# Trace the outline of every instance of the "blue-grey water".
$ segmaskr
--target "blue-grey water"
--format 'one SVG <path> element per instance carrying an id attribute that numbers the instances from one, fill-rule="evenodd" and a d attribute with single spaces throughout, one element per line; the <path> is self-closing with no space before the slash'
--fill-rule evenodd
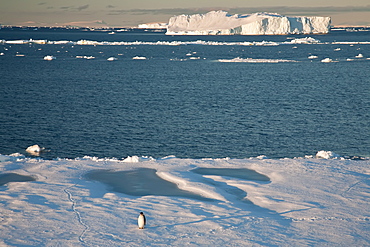
<path id="1" fill-rule="evenodd" d="M 275 158 L 313 155 L 320 150 L 333 151 L 341 155 L 370 156 L 370 59 L 370 31 L 357 32 L 335 31 L 327 35 L 253 36 L 167 36 L 162 33 L 142 32 L 124 32 L 111 35 L 105 32 L 0 30 L 0 97 L 0 154 L 25 153 L 26 147 L 37 144 L 49 150 L 40 155 L 44 158 L 71 158 L 89 156 L 121 158 L 134 155 L 160 157 L 171 155 L 182 158 L 244 158 L 261 155 Z M 75 43 L 59 44 L 11 44 L 4 41 L 30 39 L 55 41 L 66 40 L 75 42 L 79 40 L 137 42 L 118 45 L 79 45 Z M 236 57 L 273 60 L 282 59 L 296 61 L 273 63 L 219 62 L 218 59 L 232 59 Z M 291 44 L 281 43 L 304 37 L 310 37 L 319 40 L 320 44 Z M 278 42 L 277 45 L 240 45 L 232 42 Z M 183 43 L 196 40 L 220 42 L 218 45 Z M 156 41 L 181 41 L 180 45 L 156 45 Z M 42 60 L 45 55 L 53 55 L 57 59 L 50 61 Z M 319 62 L 326 57 L 333 59 L 333 63 Z M 147 60 L 133 60 L 133 56 L 144 56 Z M 75 56 L 94 56 L 93 60 Z M 111 56 L 116 57 L 117 61 L 106 61 Z M 318 59 L 307 59 L 311 55 L 317 55 Z M 189 59 L 188 52 L 192 56 L 201 59 Z M 363 58 L 355 58 L 359 54 L 363 54 Z"/>

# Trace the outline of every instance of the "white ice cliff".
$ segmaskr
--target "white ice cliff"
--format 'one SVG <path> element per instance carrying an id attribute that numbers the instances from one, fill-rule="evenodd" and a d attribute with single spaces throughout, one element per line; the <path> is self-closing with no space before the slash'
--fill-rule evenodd
<path id="1" fill-rule="evenodd" d="M 224 11 L 212 11 L 205 14 L 183 15 L 175 16 L 170 18 L 166 34 L 169 35 L 236 35 L 273 35 L 296 34 L 319 34 L 328 33 L 330 28 L 331 18 L 329 17 L 290 17 L 277 14 L 265 13 L 260 13 L 237 15 L 231 15 Z"/>

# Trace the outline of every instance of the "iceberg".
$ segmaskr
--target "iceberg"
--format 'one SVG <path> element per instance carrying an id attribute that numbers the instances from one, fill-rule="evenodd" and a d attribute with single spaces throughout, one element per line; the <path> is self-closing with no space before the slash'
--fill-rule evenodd
<path id="1" fill-rule="evenodd" d="M 230 15 L 225 11 L 219 10 L 221 11 L 212 11 L 205 14 L 181 15 L 171 17 L 169 21 L 166 34 L 169 35 L 275 35 L 298 34 L 324 34 L 329 32 L 331 20 L 331 17 L 320 17 L 316 16 L 308 17 L 290 17 L 277 14 L 261 12 L 252 14 L 234 15 Z"/>

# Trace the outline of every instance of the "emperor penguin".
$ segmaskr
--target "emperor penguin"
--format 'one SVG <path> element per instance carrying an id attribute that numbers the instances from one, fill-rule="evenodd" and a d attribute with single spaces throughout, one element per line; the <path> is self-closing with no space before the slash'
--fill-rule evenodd
<path id="1" fill-rule="evenodd" d="M 140 214 L 138 218 L 138 223 L 139 229 L 144 229 L 145 223 L 146 225 L 146 220 L 145 216 L 143 212 L 140 212 Z"/>

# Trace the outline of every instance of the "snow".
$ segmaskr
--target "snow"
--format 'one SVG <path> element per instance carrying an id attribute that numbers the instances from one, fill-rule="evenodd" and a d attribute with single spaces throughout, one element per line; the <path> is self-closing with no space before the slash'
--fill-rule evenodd
<path id="1" fill-rule="evenodd" d="M 7 182 L 0 187 L 0 246 L 7 246 L 211 246 L 367 246 L 370 242 L 369 230 L 370 160 L 355 160 L 333 157 L 334 153 L 329 151 L 319 151 L 320 158 L 313 157 L 275 160 L 266 158 L 230 159 L 180 159 L 172 156 L 156 159 L 149 157 L 129 157 L 124 160 L 90 157 L 67 159 L 46 160 L 25 157 L 19 154 L 0 155 L 0 181 Z M 138 230 L 137 219 L 140 212 L 145 212 L 147 224 L 144 230 Z M 118 192 L 119 188 L 124 188 L 134 195 Z M 93 179 L 88 177 L 92 172 L 97 176 Z M 102 174 L 108 174 L 103 182 L 98 181 L 104 179 Z"/>
<path id="2" fill-rule="evenodd" d="M 212 11 L 205 14 L 181 15 L 171 17 L 169 21 L 166 34 L 169 35 L 233 35 L 237 34 L 242 35 L 264 35 L 309 34 L 324 34 L 329 32 L 331 19 L 328 17 L 290 17 L 277 14 L 267 13 L 263 12 L 251 14 L 237 15 L 229 15 L 226 11 Z"/>

